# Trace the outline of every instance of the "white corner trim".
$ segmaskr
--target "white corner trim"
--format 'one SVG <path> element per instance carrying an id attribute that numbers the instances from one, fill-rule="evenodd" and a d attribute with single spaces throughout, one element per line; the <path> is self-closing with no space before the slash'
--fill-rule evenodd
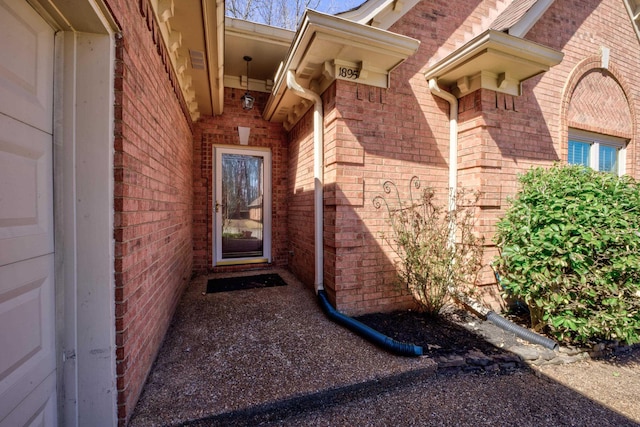
<path id="1" fill-rule="evenodd" d="M 47 12 L 52 24 L 61 30 L 56 37 L 56 65 L 54 131 L 56 203 L 54 209 L 56 225 L 56 294 L 59 361 L 60 421 L 65 426 L 114 426 L 118 425 L 117 402 L 115 321 L 115 297 L 114 182 L 113 171 L 115 38 L 119 30 L 102 0 L 84 0 L 72 2 L 43 1 L 38 10 Z"/>
<path id="2" fill-rule="evenodd" d="M 551 67 L 560 63 L 564 55 L 563 53 L 537 43 L 494 30 L 487 30 L 460 48 L 430 67 L 425 74 L 427 81 L 436 78 L 440 84 L 449 86 L 457 84 L 459 90 L 463 86 L 469 86 L 471 90 L 478 89 L 470 86 L 477 85 L 479 77 L 482 87 L 515 95 L 520 95 L 519 83 L 533 76 L 546 71 Z"/>

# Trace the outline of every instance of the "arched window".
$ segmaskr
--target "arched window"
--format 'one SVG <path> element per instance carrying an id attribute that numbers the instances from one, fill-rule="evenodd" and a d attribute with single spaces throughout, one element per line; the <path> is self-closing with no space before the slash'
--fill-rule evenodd
<path id="1" fill-rule="evenodd" d="M 568 138 L 566 161 L 570 164 L 581 164 L 600 171 L 605 171 L 620 175 L 626 173 L 626 157 L 627 145 L 633 134 L 633 117 L 627 97 L 623 88 L 618 80 L 610 70 L 602 68 L 591 68 L 576 76 L 574 86 L 570 96 L 567 112 Z"/>

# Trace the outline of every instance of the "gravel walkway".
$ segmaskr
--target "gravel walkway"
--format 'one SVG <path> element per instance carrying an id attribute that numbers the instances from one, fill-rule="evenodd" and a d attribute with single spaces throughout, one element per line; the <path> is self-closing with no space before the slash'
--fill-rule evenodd
<path id="1" fill-rule="evenodd" d="M 443 373 L 432 358 L 403 358 L 386 353 L 328 320 L 321 311 L 311 290 L 304 287 L 289 272 L 277 270 L 289 285 L 283 287 L 205 294 L 206 277 L 196 277 L 183 297 L 129 425 L 136 426 L 211 425 L 289 425 L 295 426 L 380 425 L 452 425 L 533 426 L 574 425 L 579 426 L 640 425 L 640 351 L 637 347 L 625 354 L 609 360 L 578 362 L 569 364 L 519 368 L 508 374 L 474 373 Z"/>

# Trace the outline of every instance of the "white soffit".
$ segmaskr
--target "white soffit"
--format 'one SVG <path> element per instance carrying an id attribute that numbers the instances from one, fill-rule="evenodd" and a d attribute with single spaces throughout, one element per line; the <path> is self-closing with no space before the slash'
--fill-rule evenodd
<path id="1" fill-rule="evenodd" d="M 250 91 L 270 92 L 273 85 L 273 81 L 279 65 L 284 59 L 291 46 L 295 33 L 292 31 L 257 23 L 235 19 L 227 17 L 225 23 L 224 82 L 224 87 L 247 90 L 247 64 L 243 56 L 248 56 L 252 58 L 249 64 L 249 77 L 248 82 Z"/>
<path id="2" fill-rule="evenodd" d="M 416 5 L 421 0 L 369 0 L 357 8 L 350 11 L 337 14 L 340 18 L 349 20 L 364 25 L 369 25 L 373 27 L 384 29 L 388 29 L 404 15 Z"/>
<path id="3" fill-rule="evenodd" d="M 480 88 L 485 88 L 513 95 L 520 95 L 520 86 L 521 82 L 549 70 L 549 68 L 561 62 L 564 53 L 536 43 L 493 30 L 488 30 L 483 33 L 462 47 L 429 68 L 425 74 L 427 80 L 435 78 L 442 87 L 449 87 L 456 96 L 461 97 Z"/>
<path id="4" fill-rule="evenodd" d="M 274 87 L 263 114 L 264 119 L 276 122 L 284 122 L 288 127 L 296 122 L 310 106 L 310 102 L 305 102 L 286 87 L 286 71 L 293 71 L 299 84 L 320 94 L 336 79 L 342 79 L 378 87 L 389 87 L 389 73 L 410 56 L 416 52 L 420 44 L 418 40 L 379 29 L 359 24 L 342 18 L 308 10 L 304 16 L 288 55 L 279 69 L 275 79 Z"/>
<path id="5" fill-rule="evenodd" d="M 192 120 L 197 120 L 201 114 L 208 115 L 212 114 L 212 102 L 206 60 L 206 40 L 213 35 L 207 34 L 205 37 L 205 28 L 203 20 L 207 13 L 215 15 L 216 10 L 206 9 L 214 2 L 206 0 L 150 0 L 167 52 L 171 67 L 175 72 L 178 83 Z"/>

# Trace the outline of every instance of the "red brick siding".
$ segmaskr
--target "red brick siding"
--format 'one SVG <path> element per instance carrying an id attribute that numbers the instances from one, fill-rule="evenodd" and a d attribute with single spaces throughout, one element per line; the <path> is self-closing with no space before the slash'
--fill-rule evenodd
<path id="1" fill-rule="evenodd" d="M 480 2 L 421 2 L 392 27 L 392 31 L 422 40 L 418 52 L 392 73 L 390 89 L 375 88 L 341 81 L 335 83 L 335 112 L 329 113 L 325 125 L 328 129 L 325 133 L 326 161 L 325 184 L 325 221 L 331 226 L 330 233 L 325 233 L 326 257 L 334 262 L 326 266 L 327 285 L 336 289 L 336 304 L 339 309 L 351 314 L 406 308 L 413 304 L 410 296 L 396 286 L 395 259 L 390 249 L 380 236 L 381 231 L 390 232 L 386 209 L 377 210 L 371 201 L 376 195 L 384 195 L 382 184 L 388 179 L 396 183 L 404 202 L 409 198 L 409 181 L 414 174 L 420 178 L 423 186 L 431 186 L 437 189 L 441 201 L 445 204 L 448 187 L 449 125 L 449 104 L 431 94 L 423 74 L 427 63 L 441 45 L 448 40 L 453 43 L 455 32 Z"/>
<path id="2" fill-rule="evenodd" d="M 262 111 L 268 98 L 268 94 L 256 92 L 251 93 L 256 98 L 254 108 L 248 112 L 242 109 L 240 99 L 244 91 L 226 88 L 225 91 L 223 116 L 203 117 L 196 123 L 194 149 L 194 167 L 193 172 L 194 194 L 194 269 L 199 272 L 212 271 L 213 259 L 212 241 L 213 231 L 212 211 L 213 181 L 212 177 L 213 159 L 213 145 L 240 146 L 237 126 L 250 127 L 249 147 L 267 147 L 271 149 L 272 165 L 272 264 L 283 267 L 287 265 L 288 259 L 287 236 L 287 211 L 288 151 L 286 141 L 286 134 L 281 124 L 268 122 L 262 119 Z M 224 269 L 240 269 L 255 268 L 254 264 Z"/>
<path id="3" fill-rule="evenodd" d="M 565 56 L 561 64 L 555 67 L 540 78 L 540 83 L 531 82 L 526 87 L 536 93 L 541 109 L 552 125 L 555 146 L 562 160 L 566 160 L 569 103 L 576 89 L 584 77 L 601 66 L 600 51 L 602 45 L 610 49 L 609 69 L 605 74 L 615 79 L 619 87 L 607 85 L 612 99 L 622 90 L 628 102 L 628 107 L 621 105 L 617 108 L 623 111 L 627 108 L 631 113 L 631 127 L 633 136 L 628 146 L 627 157 L 627 173 L 637 177 L 639 160 L 635 134 L 638 128 L 638 92 L 640 57 L 637 37 L 627 12 L 622 4 L 616 0 L 592 1 L 587 2 L 571 1 L 552 5 L 541 21 L 534 26 L 527 37 L 531 39 L 563 51 Z M 591 131 L 611 133 L 611 129 L 597 127 Z M 612 116 L 617 114 L 616 110 L 610 108 L 606 115 L 614 121 Z M 558 31 L 559 26 L 564 30 Z"/>
<path id="4" fill-rule="evenodd" d="M 638 40 L 623 5 L 616 1 L 560 2 L 554 4 L 528 34 L 527 38 L 563 51 L 565 56 L 562 62 L 546 73 L 524 83 L 522 97 L 512 97 L 485 90 L 478 91 L 460 99 L 459 138 L 459 185 L 477 188 L 484 192 L 479 229 L 487 239 L 487 263 L 496 253 L 492 240 L 496 222 L 508 205 L 506 199 L 517 191 L 517 174 L 539 165 L 548 166 L 557 161 L 566 161 L 567 149 L 568 112 L 574 95 L 574 106 L 584 106 L 583 98 L 592 98 L 584 93 L 587 82 L 600 98 L 610 100 L 595 107 L 601 120 L 582 123 L 574 119 L 572 125 L 592 131 L 621 136 L 635 136 L 637 91 L 639 59 Z M 638 160 L 635 140 L 631 137 L 627 157 L 627 172 L 636 176 L 638 169 Z M 600 54 L 601 45 L 611 49 L 609 70 L 602 72 Z M 495 281 L 488 269 L 482 280 L 488 285 Z M 619 117 L 628 117 L 626 124 L 619 124 Z M 486 290 L 496 294 L 496 287 L 488 286 Z"/>
<path id="5" fill-rule="evenodd" d="M 288 208 L 287 225 L 288 229 L 289 269 L 304 283 L 310 287 L 315 283 L 314 210 L 314 152 L 313 129 L 313 109 L 310 109 L 288 133 L 288 172 L 287 202 Z M 325 259 L 325 267 L 331 265 L 331 259 Z M 325 223 L 327 218 L 325 213 Z"/>
<path id="6" fill-rule="evenodd" d="M 638 92 L 627 86 L 634 80 L 623 76 L 617 66 L 613 64 L 603 73 L 600 56 L 592 56 L 581 61 L 573 70 L 564 89 L 561 118 L 561 133 L 560 140 L 565 142 L 568 137 L 567 131 L 570 126 L 592 132 L 606 134 L 628 139 L 626 173 L 637 178 L 640 170 L 638 166 L 640 159 L 635 136 L 637 125 L 636 102 L 628 102 L 630 95 Z M 577 106 L 572 103 L 576 102 L 575 93 L 585 91 L 582 83 L 585 76 L 590 74 L 601 75 L 595 83 L 601 86 L 607 84 L 607 80 L 613 79 L 619 87 L 614 86 L 612 92 L 608 96 L 619 99 L 617 105 L 626 110 L 619 113 L 611 108 L 605 109 L 600 108 L 598 114 L 600 119 L 593 122 L 589 121 L 572 119 L 570 109 Z M 568 148 L 566 142 L 560 146 L 562 159 L 567 159 L 567 152 Z M 627 123 L 621 124 L 618 118 L 617 114 L 630 116 Z M 620 91 L 622 91 L 626 106 L 621 104 Z M 586 107 L 578 104 L 577 109 Z M 607 91 L 603 92 L 607 97 Z"/>
<path id="7" fill-rule="evenodd" d="M 150 17 L 143 1 L 141 9 L 138 2 L 109 1 L 111 9 L 122 28 L 122 38 L 118 38 L 115 88 L 116 104 L 114 171 L 115 218 L 116 344 L 118 407 L 119 425 L 125 425 L 132 412 L 166 331 L 180 296 L 191 276 L 192 264 L 192 139 L 190 120 L 184 114 L 184 101 L 176 96 L 175 75 L 168 71 L 166 51 L 152 39 L 155 22 L 146 20 Z"/>
<path id="8" fill-rule="evenodd" d="M 393 277 L 392 256 L 378 236 L 379 230 L 388 229 L 382 213 L 372 208 L 371 198 L 381 192 L 381 182 L 390 178 L 405 192 L 410 178 L 414 173 L 446 195 L 448 159 L 448 104 L 431 96 L 423 75 L 433 54 L 443 45 L 462 38 L 465 28 L 461 22 L 477 20 L 490 1 L 478 7 L 480 2 L 421 2 L 389 30 L 420 39 L 420 50 L 392 73 L 390 89 L 382 90 L 339 81 L 334 85 L 335 111 L 330 111 L 325 121 L 325 202 L 327 277 L 326 283 L 331 290 L 335 289 L 338 309 L 353 313 L 394 308 L 405 304 L 406 300 L 391 284 Z M 583 75 L 595 67 L 584 66 L 577 76 L 580 63 L 595 54 L 599 57 L 600 45 L 611 49 L 609 72 L 620 86 L 600 83 L 600 90 L 616 91 L 618 101 L 621 88 L 630 106 L 618 106 L 631 112 L 633 134 L 637 127 L 636 106 L 640 56 L 637 39 L 623 5 L 613 0 L 593 1 L 587 2 L 556 2 L 530 32 L 527 38 L 563 51 L 565 55 L 563 62 L 546 73 L 524 83 L 522 96 L 514 97 L 482 89 L 461 99 L 459 109 L 459 164 L 458 185 L 483 191 L 478 229 L 487 239 L 487 263 L 496 255 L 492 240 L 496 222 L 507 206 L 506 199 L 517 191 L 517 174 L 536 166 L 566 160 L 567 108 L 570 96 Z M 628 147 L 628 173 L 635 175 L 638 169 L 638 155 L 633 138 Z M 483 270 L 482 282 L 488 285 L 484 290 L 497 299 L 498 293 L 490 268 Z M 609 114 L 616 114 L 616 109 L 609 109 Z"/>
<path id="9" fill-rule="evenodd" d="M 632 116 L 623 90 L 612 75 L 600 69 L 594 69 L 584 75 L 572 95 L 567 116 L 569 126 L 589 130 L 597 130 L 606 134 L 628 138 L 632 137 Z"/>
<path id="10" fill-rule="evenodd" d="M 412 298 L 396 286 L 395 259 L 390 249 L 380 236 L 381 231 L 390 232 L 387 209 L 376 209 L 372 201 L 375 196 L 384 194 L 383 183 L 389 179 L 396 184 L 404 202 L 409 199 L 409 181 L 414 174 L 421 179 L 423 187 L 429 185 L 438 188 L 443 200 L 448 188 L 446 159 L 448 155 L 448 106 L 431 96 L 424 80 L 416 71 L 417 65 L 410 60 L 406 67 L 393 72 L 391 89 L 383 89 L 339 81 L 329 90 L 335 91 L 335 109 L 327 114 L 325 138 L 326 155 L 325 196 L 327 230 L 325 242 L 328 254 L 333 263 L 326 266 L 328 279 L 333 277 L 334 283 L 327 280 L 325 284 L 335 290 L 337 308 L 349 314 L 405 308 L 413 305 Z M 434 118 L 442 116 L 444 125 L 434 127 L 430 124 L 439 122 Z"/>

